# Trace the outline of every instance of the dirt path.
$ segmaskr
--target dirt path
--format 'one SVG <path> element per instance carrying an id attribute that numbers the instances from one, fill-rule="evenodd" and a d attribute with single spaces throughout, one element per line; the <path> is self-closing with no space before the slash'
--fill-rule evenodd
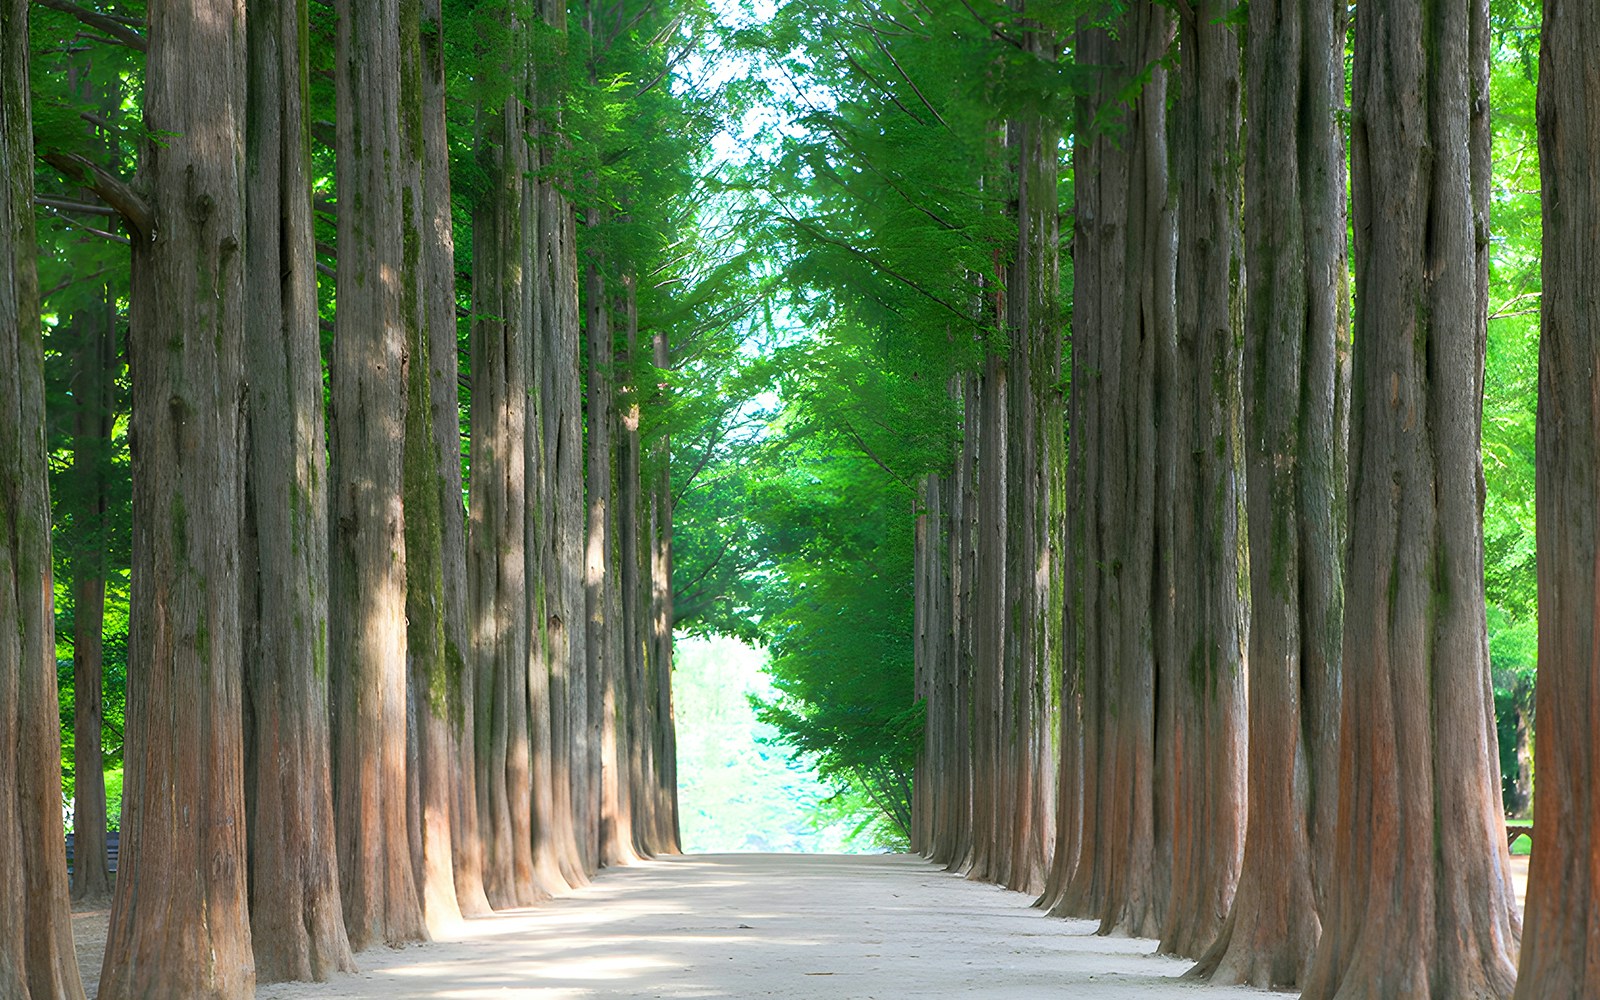
<path id="1" fill-rule="evenodd" d="M 590 888 L 539 908 L 470 921 L 461 940 L 396 951 L 378 949 L 358 956 L 364 972 L 319 985 L 281 985 L 260 988 L 262 1000 L 308 1000 L 314 998 L 573 1000 L 577 998 L 834 998 L 898 1000 L 959 997 L 1011 1000 L 1026 998 L 1260 998 L 1269 994 L 1176 981 L 1188 963 L 1154 957 L 1150 940 L 1096 938 L 1091 923 L 1053 920 L 1029 908 L 1027 897 L 947 874 L 917 859 L 899 856 L 715 855 L 673 859 L 606 873 Z"/>

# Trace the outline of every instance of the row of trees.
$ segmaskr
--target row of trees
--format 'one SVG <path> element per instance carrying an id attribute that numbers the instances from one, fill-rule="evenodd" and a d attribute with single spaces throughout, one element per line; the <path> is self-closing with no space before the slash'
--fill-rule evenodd
<path id="1" fill-rule="evenodd" d="M 852 493 L 858 510 L 893 528 L 897 504 L 916 505 L 914 594 L 879 584 L 795 590 L 832 614 L 791 614 L 777 638 L 816 665 L 794 689 L 789 741 L 813 754 L 841 756 L 863 730 L 824 724 L 840 700 L 816 645 L 836 623 L 871 636 L 913 613 L 914 676 L 885 643 L 873 704 L 915 696 L 925 712 L 910 834 L 916 848 L 960 871 L 1032 892 L 1055 914 L 1095 917 L 1105 931 L 1149 934 L 1217 980 L 1303 988 L 1309 995 L 1580 996 L 1588 986 L 1581 948 L 1588 845 L 1576 823 L 1587 773 L 1585 624 L 1543 621 L 1543 676 L 1577 684 L 1556 700 L 1540 692 L 1540 719 L 1571 713 L 1538 741 L 1542 793 L 1526 947 L 1509 877 L 1501 801 L 1526 806 L 1524 672 L 1532 667 L 1532 404 L 1524 359 L 1538 332 L 1538 188 L 1530 180 L 1535 11 L 1515 3 L 1356 8 L 1313 0 L 1235 4 L 923 3 L 913 8 L 792 1 L 741 41 L 765 59 L 762 81 L 790 113 L 749 187 L 785 248 L 786 307 L 813 332 L 784 371 L 779 459 L 812 492 L 876 466 L 880 485 Z M 1582 196 L 1550 197 L 1556 146 L 1580 163 L 1582 124 L 1557 129 L 1557 99 L 1541 96 L 1547 288 L 1560 224 L 1578 260 Z M 829 543 L 797 581 L 877 579 L 877 552 Z M 1582 107 L 1582 61 L 1570 53 L 1563 78 L 1548 39 L 1582 34 L 1547 15 L 1540 89 Z M 1590 542 L 1565 541 L 1567 602 L 1592 606 Z M 1541 444 L 1540 476 L 1589 453 L 1587 424 L 1563 446 Z M 881 724 L 865 755 L 891 766 L 904 759 L 903 730 Z M 1574 401 L 1555 411 L 1548 359 L 1540 424 L 1589 412 Z M 1540 531 L 1584 532 L 1582 516 L 1541 510 Z M 1491 252 L 1498 256 L 1495 345 L 1486 348 Z M 1573 341 L 1569 378 L 1589 370 L 1592 345 Z M 781 554 L 794 532 L 755 539 L 754 551 Z M 1490 133 L 1490 73 L 1508 100 Z M 1503 235 L 1491 241 L 1490 202 L 1508 209 Z M 1491 459 L 1487 554 L 1482 446 Z M 1585 302 L 1574 289 L 1568 324 L 1582 330 Z M 1491 183 L 1491 140 L 1509 165 Z M 1508 730 L 1497 755 L 1496 700 Z"/>
<path id="2" fill-rule="evenodd" d="M 54 587 L 48 468 L 117 469 L 103 455 L 63 464 L 46 410 L 45 363 L 73 370 L 63 395 L 76 413 L 71 451 L 131 446 L 132 499 L 121 857 L 99 996 L 250 996 L 256 982 L 324 978 L 366 947 L 420 940 L 464 914 L 530 904 L 585 882 L 597 868 L 678 849 L 671 675 L 673 503 L 666 462 L 675 331 L 707 322 L 690 297 L 698 236 L 685 206 L 713 101 L 683 96 L 671 73 L 707 16 L 698 5 L 518 3 L 173 2 L 37 8 L 7 0 L 0 23 L 0 175 L 5 181 L 0 342 L 3 346 L 4 635 L 0 650 L 0 835 L 0 923 L 0 994 L 25 998 L 81 996 L 65 897 L 53 608 L 58 592 L 73 595 L 78 885 L 91 894 L 103 872 L 99 644 L 109 544 L 94 561 L 70 545 L 68 589 Z M 118 514 L 112 487 L 102 487 L 61 518 L 81 529 Z M 34 218 L 43 209 L 52 283 L 40 296 Z M 118 331 L 126 323 L 130 418 L 120 415 Z M 67 313 L 50 298 L 88 285 L 99 309 Z"/>
<path id="3" fill-rule="evenodd" d="M 1199 959 L 1196 976 L 1301 989 L 1305 996 L 1581 996 L 1595 987 L 1584 947 L 1592 850 L 1584 820 L 1594 748 L 1578 717 L 1592 710 L 1593 553 L 1592 498 L 1593 411 L 1584 183 L 1595 131 L 1584 101 L 1593 60 L 1579 53 L 1590 16 L 1547 3 L 1539 87 L 1545 223 L 1539 462 L 1540 548 L 1539 815 L 1526 937 L 1514 898 L 1503 831 L 1484 589 L 1484 476 L 1480 453 L 1490 241 L 1489 4 L 1356 5 L 1346 157 L 1346 6 L 1306 0 L 1236 6 L 1220 0 L 1180 8 L 1137 2 L 1105 8 L 1061 32 L 1031 3 L 994 25 L 1019 49 L 1070 54 L 1080 74 L 1071 148 L 1070 376 L 1053 379 L 1064 345 L 1055 277 L 1054 140 L 1026 141 L 1053 119 L 1007 118 L 1016 236 L 994 305 L 1009 340 L 963 379 L 968 428 L 957 461 L 925 479 L 918 544 L 918 685 L 928 707 L 913 843 L 936 861 L 1040 896 L 1051 913 L 1099 919 L 1102 931 L 1160 937 L 1162 950 Z M 1354 229 L 1354 318 L 1346 264 L 1347 222 Z"/>

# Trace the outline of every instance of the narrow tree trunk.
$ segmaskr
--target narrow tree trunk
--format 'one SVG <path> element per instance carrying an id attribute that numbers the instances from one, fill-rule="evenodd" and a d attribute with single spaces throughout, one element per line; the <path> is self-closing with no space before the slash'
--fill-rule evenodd
<path id="1" fill-rule="evenodd" d="M 1193 974 L 1219 982 L 1286 988 L 1303 984 L 1320 934 L 1319 904 L 1325 897 L 1336 803 L 1346 389 L 1343 367 L 1349 344 L 1343 146 L 1335 114 L 1343 100 L 1344 6 L 1324 0 L 1268 0 L 1251 4 L 1246 117 L 1246 269 L 1250 279 L 1245 331 L 1245 434 L 1250 568 L 1248 824 L 1237 892 L 1226 923 Z"/>
<path id="2" fill-rule="evenodd" d="M 318 980 L 355 967 L 343 923 L 334 832 L 328 713 L 328 507 L 321 348 L 318 319 L 305 68 L 306 37 L 304 0 L 268 0 L 253 7 L 248 24 L 247 227 L 245 303 L 248 403 L 242 621 L 251 738 L 248 764 L 251 924 L 258 981 Z"/>
<path id="3" fill-rule="evenodd" d="M 646 856 L 655 853 L 655 802 L 652 779 L 650 724 L 652 700 L 647 683 L 649 589 L 646 550 L 645 489 L 641 434 L 642 394 L 637 373 L 640 339 L 636 278 L 631 273 L 623 278 L 623 305 L 626 353 L 618 367 L 624 378 L 619 391 L 618 508 L 619 555 L 624 645 L 621 657 L 624 699 L 627 809 L 631 842 L 634 852 Z"/>
<path id="4" fill-rule="evenodd" d="M 1202 0 L 1180 19 L 1180 100 L 1174 119 L 1178 199 L 1177 322 L 1170 358 L 1177 366 L 1166 374 L 1166 440 L 1174 443 L 1173 548 L 1165 554 L 1175 584 L 1166 597 L 1171 606 L 1174 642 L 1161 669 L 1171 675 L 1173 819 L 1172 893 L 1159 945 L 1162 951 L 1198 958 L 1215 939 L 1230 907 L 1238 875 L 1245 825 L 1245 606 L 1240 597 L 1244 577 L 1239 559 L 1243 470 L 1237 445 L 1242 419 L 1239 343 L 1242 335 L 1244 295 L 1241 229 L 1239 45 L 1230 18 L 1233 0 Z"/>
<path id="5" fill-rule="evenodd" d="M 1595 457 L 1600 414 L 1595 407 L 1593 376 L 1600 353 L 1596 329 L 1599 266 L 1592 239 L 1600 214 L 1592 179 L 1600 138 L 1600 73 L 1596 73 L 1596 45 L 1600 43 L 1600 12 L 1589 6 L 1545 3 L 1539 74 L 1538 112 L 1543 208 L 1543 284 L 1536 468 L 1540 634 L 1536 695 L 1538 806 L 1516 997 L 1543 1000 L 1575 1000 L 1600 991 L 1600 927 L 1600 872 L 1595 868 L 1600 792 L 1594 781 L 1599 735 L 1592 721 L 1600 704 L 1597 605 L 1600 583 L 1596 498 L 1600 493 Z"/>
<path id="6" fill-rule="evenodd" d="M 106 852 L 107 810 L 102 751 L 103 697 L 103 645 L 108 531 L 106 470 L 110 461 L 117 363 L 115 306 L 108 287 L 102 304 L 79 315 L 73 324 L 78 336 L 74 379 L 73 476 L 77 483 L 78 505 L 73 526 L 77 549 L 72 553 L 74 700 L 74 794 L 73 817 L 75 854 L 72 875 L 72 895 L 75 900 L 108 900 L 111 890 Z"/>
<path id="7" fill-rule="evenodd" d="M 29 39 L 26 0 L 0 0 L 0 624 L 0 854 L 7 860 L 0 868 L 0 995 L 19 1000 L 81 1000 L 84 994 L 74 954 L 67 879 L 60 853 L 64 835 L 60 805 L 60 733 L 55 673 L 54 618 L 42 344 L 35 259 L 32 126 L 28 79 Z"/>
<path id="8" fill-rule="evenodd" d="M 973 797 L 972 860 L 969 878 L 992 881 L 1003 860 L 999 854 L 999 833 L 1008 816 L 1003 810 L 1002 715 L 1007 625 L 1011 616 L 1006 602 L 1005 569 L 1007 499 L 1007 381 L 1009 373 L 1006 360 L 992 352 L 986 357 L 978 395 L 980 410 L 977 455 L 977 496 L 974 545 L 977 557 L 973 609 L 975 633 L 973 668 Z"/>
<path id="9" fill-rule="evenodd" d="M 1502 997 L 1512 993 L 1519 927 L 1503 831 L 1484 616 L 1480 431 L 1486 314 L 1488 46 L 1486 0 L 1453 0 L 1422 8 L 1357 7 L 1353 168 L 1357 279 L 1350 541 L 1347 560 L 1338 819 L 1323 935 L 1303 994 L 1311 1000 L 1350 995 Z"/>
<path id="10" fill-rule="evenodd" d="M 675 854 L 680 852 L 676 746 L 672 693 L 673 645 L 672 528 L 673 522 L 670 465 L 670 441 L 663 432 L 655 445 L 656 471 L 651 490 L 650 573 L 651 603 L 650 655 L 651 681 L 643 697 L 653 698 L 652 750 L 655 763 L 656 829 L 654 851 L 658 854 Z M 658 327 L 652 338 L 652 357 L 656 368 L 665 373 L 672 365 L 666 328 Z M 657 384 L 662 406 L 667 405 L 665 384 Z"/>
<path id="11" fill-rule="evenodd" d="M 246 62 L 242 3 L 152 3 L 144 121 L 166 139 L 145 149 L 142 181 L 150 193 L 153 230 L 134 239 L 131 330 L 134 532 L 122 849 L 99 994 L 109 1000 L 155 996 L 250 997 L 256 984 L 247 907 L 239 570 L 244 302 L 243 103 Z"/>
<path id="12" fill-rule="evenodd" d="M 338 304 L 331 371 L 333 527 L 330 652 L 334 691 L 335 804 L 343 901 L 349 941 L 358 951 L 379 942 L 397 945 L 424 938 L 425 930 L 411 856 L 407 812 L 407 666 L 403 459 L 405 436 L 405 331 L 399 278 L 405 265 L 401 188 L 399 7 L 338 1 L 337 137 L 340 198 Z"/>

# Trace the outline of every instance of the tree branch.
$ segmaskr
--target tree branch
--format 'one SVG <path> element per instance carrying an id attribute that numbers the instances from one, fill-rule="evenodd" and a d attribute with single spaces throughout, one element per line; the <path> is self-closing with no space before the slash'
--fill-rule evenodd
<path id="1" fill-rule="evenodd" d="M 148 43 L 144 36 L 135 31 L 120 20 L 78 5 L 67 0 L 34 0 L 38 5 L 68 14 L 85 24 L 102 31 L 111 36 L 117 42 L 142 52 L 148 52 Z"/>
<path id="2" fill-rule="evenodd" d="M 145 199 L 125 181 L 81 155 L 73 153 L 44 153 L 41 158 L 70 179 L 91 190 L 122 216 L 140 237 L 148 239 L 154 236 L 154 222 L 153 211 Z"/>

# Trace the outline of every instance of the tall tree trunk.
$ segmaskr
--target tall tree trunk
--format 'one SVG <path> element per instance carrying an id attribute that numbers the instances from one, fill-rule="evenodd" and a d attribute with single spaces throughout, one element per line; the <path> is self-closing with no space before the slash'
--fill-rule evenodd
<path id="1" fill-rule="evenodd" d="M 75 900 L 104 900 L 111 892 L 106 850 L 107 809 L 102 750 L 103 700 L 103 648 L 108 530 L 107 470 L 111 457 L 117 363 L 115 306 L 109 286 L 97 308 L 79 313 L 72 325 L 78 337 L 73 382 L 74 405 L 73 468 L 78 503 L 74 523 L 76 550 L 72 552 L 74 709 L 74 861 L 72 873 L 72 895 Z"/>
<path id="2" fill-rule="evenodd" d="M 647 691 L 640 694 L 653 700 L 652 752 L 655 764 L 654 785 L 656 825 L 654 853 L 675 854 L 680 852 L 676 743 L 672 690 L 673 650 L 673 606 L 672 561 L 673 508 L 670 469 L 670 441 L 663 431 L 654 446 L 656 471 L 651 489 L 650 570 L 651 606 L 650 647 L 651 678 Z M 657 371 L 666 372 L 673 364 L 666 329 L 658 326 L 652 337 L 652 358 Z M 656 386 L 663 407 L 667 404 L 665 383 Z"/>
<path id="3" fill-rule="evenodd" d="M 1497 997 L 1511 994 L 1520 928 L 1503 831 L 1484 615 L 1480 433 L 1486 306 L 1488 121 L 1487 0 L 1452 0 L 1425 7 L 1357 7 L 1353 165 L 1357 285 L 1350 536 L 1346 577 L 1338 823 L 1322 938 L 1303 994 L 1311 1000 L 1338 995 Z"/>
<path id="4" fill-rule="evenodd" d="M 251 926 L 258 981 L 318 980 L 355 968 L 343 922 L 334 832 L 328 694 L 328 510 L 321 346 L 318 316 L 308 117 L 304 106 L 306 34 L 304 0 L 268 0 L 253 6 L 248 26 L 245 312 L 248 393 L 242 599 L 246 688 L 250 733 L 248 766 Z"/>
<path id="5" fill-rule="evenodd" d="M 0 994 L 20 1000 L 81 1000 L 84 994 L 74 954 L 67 879 L 59 849 L 64 837 L 60 803 L 60 735 L 56 685 L 50 511 L 45 436 L 44 358 L 35 259 L 32 126 L 28 78 L 29 42 L 27 0 L 0 0 L 0 852 L 7 860 L 0 868 Z"/>
<path id="6" fill-rule="evenodd" d="M 444 32 L 441 0 L 422 0 L 423 184 L 426 213 L 423 224 L 424 307 L 428 318 L 431 417 L 439 497 L 444 643 L 450 726 L 451 848 L 457 904 L 463 915 L 480 915 L 490 910 L 483 886 L 483 851 L 479 832 L 475 772 L 476 703 L 467 627 L 467 549 L 463 487 L 454 239 L 445 108 Z"/>
<path id="7" fill-rule="evenodd" d="M 1013 615 L 1015 660 L 1009 667 L 1017 673 L 1016 712 L 1020 723 L 1011 752 L 1017 782 L 1012 811 L 1010 888 L 1036 894 L 1044 888 L 1054 836 L 1055 759 L 1051 753 L 1056 679 L 1060 669 L 1063 586 L 1064 527 L 1062 502 L 1065 452 L 1063 401 L 1060 387 L 1062 348 L 1059 305 L 1058 222 L 1058 128 L 1044 116 L 1030 112 L 1007 123 L 1007 143 L 1015 174 L 1018 238 L 1015 257 L 1006 270 L 1006 324 L 1011 342 L 1009 521 L 1007 527 L 1007 604 Z M 1031 30 L 1024 41 L 1035 59 L 1054 60 L 1054 43 L 1047 32 Z"/>
<path id="8" fill-rule="evenodd" d="M 614 352 L 607 281 L 596 262 L 587 267 L 585 343 L 587 350 L 587 480 L 588 526 L 585 563 L 586 642 L 591 751 L 597 755 L 591 763 L 588 786 L 594 798 L 593 832 L 598 866 L 625 864 L 632 858 L 622 839 L 617 720 L 617 686 L 620 622 L 613 611 L 616 584 L 613 468 L 614 415 Z M 586 224 L 598 226 L 592 207 Z"/>
<path id="9" fill-rule="evenodd" d="M 626 353 L 618 367 L 624 378 L 619 388 L 618 513 L 620 580 L 624 644 L 621 659 L 624 700 L 627 811 L 633 851 L 647 856 L 654 853 L 655 801 L 652 774 L 650 727 L 652 700 L 647 683 L 649 581 L 646 551 L 645 489 L 641 435 L 642 395 L 638 375 L 640 336 L 636 279 L 631 273 L 623 277 L 622 308 Z"/>
<path id="10" fill-rule="evenodd" d="M 1167 359 L 1176 365 L 1163 375 L 1166 428 L 1161 435 L 1179 450 L 1172 468 L 1174 544 L 1163 560 L 1172 570 L 1173 588 L 1163 593 L 1171 612 L 1172 643 L 1160 668 L 1170 675 L 1172 811 L 1172 893 L 1159 945 L 1162 951 L 1198 958 L 1214 940 L 1229 909 L 1238 875 L 1245 823 L 1245 606 L 1240 596 L 1244 579 L 1239 555 L 1243 470 L 1237 445 L 1242 419 L 1239 343 L 1243 326 L 1244 283 L 1241 231 L 1239 44 L 1229 19 L 1233 0 L 1202 0 L 1180 18 L 1180 98 L 1174 121 L 1178 201 L 1177 324 Z"/>
<path id="11" fill-rule="evenodd" d="M 1336 114 L 1343 101 L 1344 5 L 1323 0 L 1263 0 L 1250 5 L 1245 164 L 1246 269 L 1250 279 L 1245 331 L 1245 431 L 1250 569 L 1248 824 L 1237 892 L 1227 922 L 1194 973 L 1213 981 L 1282 988 L 1303 984 L 1320 934 L 1319 905 L 1326 894 L 1336 803 L 1347 382 L 1343 370 L 1349 346 L 1344 151 Z"/>
<path id="12" fill-rule="evenodd" d="M 454 310 L 430 295 L 441 261 L 434 220 L 449 209 L 448 179 L 432 175 L 448 168 L 439 152 L 429 153 L 428 122 L 442 118 L 442 92 L 429 90 L 426 39 L 438 29 L 437 17 L 425 27 L 422 0 L 401 0 L 399 21 L 402 220 L 401 316 L 406 338 L 406 414 L 404 452 L 404 533 L 407 574 L 408 791 L 409 837 L 419 899 L 429 933 L 438 933 L 462 918 L 455 891 L 452 849 L 453 768 L 450 727 L 450 675 L 446 652 L 439 455 L 435 445 L 432 345 L 441 338 L 432 328 L 435 323 L 454 329 Z M 431 204 L 436 197 L 444 199 L 444 208 Z"/>
<path id="13" fill-rule="evenodd" d="M 491 905 L 500 909 L 518 905 L 507 777 L 511 701 L 507 689 L 512 664 L 524 670 L 527 635 L 523 520 L 526 512 L 524 442 L 526 393 L 517 389 L 526 376 L 520 328 L 522 280 L 519 251 L 525 144 L 517 140 L 522 131 L 520 103 L 512 96 L 483 114 L 481 153 L 490 159 L 484 166 L 491 183 L 475 210 L 473 291 L 475 319 L 472 332 L 471 483 L 469 543 L 472 619 L 478 626 L 473 645 L 478 661 L 479 748 L 477 778 L 481 827 L 485 848 L 485 885 Z"/>
<path id="14" fill-rule="evenodd" d="M 1009 366 L 1006 360 L 991 350 L 986 357 L 977 395 L 979 408 L 976 482 L 977 494 L 974 539 L 977 560 L 972 611 L 975 630 L 973 669 L 973 806 L 971 878 L 993 881 L 1003 862 L 999 846 L 1001 826 L 1009 816 L 1002 806 L 1005 776 L 1001 748 L 1006 736 L 1002 723 L 1007 626 L 1010 616 L 1006 601 L 1005 570 L 1007 499 L 1007 428 Z"/>
<path id="15" fill-rule="evenodd" d="M 585 509 L 583 497 L 583 418 L 579 376 L 580 325 L 575 211 L 555 173 L 565 139 L 557 112 L 563 95 L 565 50 L 551 54 L 536 69 L 536 90 L 541 116 L 536 122 L 539 150 L 537 271 L 539 396 L 543 412 L 544 484 L 542 579 L 546 600 L 545 634 L 549 657 L 549 707 L 552 745 L 553 831 L 562 877 L 574 887 L 588 883 L 589 858 L 580 844 L 579 831 L 585 827 L 586 804 L 579 800 L 577 786 L 588 768 L 585 689 L 581 687 L 586 661 L 583 576 Z M 546 31 L 562 47 L 568 30 L 565 0 L 539 0 Z"/>
<path id="16" fill-rule="evenodd" d="M 134 506 L 123 841 L 99 995 L 109 1000 L 153 996 L 249 997 L 255 984 L 247 901 L 239 561 L 241 511 L 244 299 L 244 93 L 246 61 L 242 2 L 152 3 L 144 117 L 152 133 L 169 137 L 144 151 L 142 174 L 154 225 L 134 239 L 131 335 Z"/>
<path id="17" fill-rule="evenodd" d="M 338 2 L 337 133 L 339 212 L 338 307 L 331 367 L 333 523 L 330 617 L 336 817 L 344 912 L 351 945 L 359 950 L 380 942 L 398 945 L 426 936 L 412 862 L 407 813 L 407 699 L 406 578 L 403 498 L 405 425 L 405 327 L 400 279 L 405 261 L 401 189 L 399 5 Z"/>
<path id="18" fill-rule="evenodd" d="M 1086 27 L 1079 32 L 1079 57 L 1105 69 L 1079 121 L 1121 118 L 1120 141 L 1102 131 L 1077 146 L 1073 392 L 1085 394 L 1073 407 L 1097 432 L 1082 442 L 1085 488 L 1093 491 L 1094 520 L 1081 522 L 1085 604 L 1081 614 L 1083 706 L 1085 724 L 1083 834 L 1076 870 L 1054 912 L 1099 917 L 1103 931 L 1155 937 L 1166 910 L 1167 885 L 1158 875 L 1156 661 L 1153 589 L 1156 569 L 1156 488 L 1155 361 L 1160 345 L 1172 336 L 1174 304 L 1173 214 L 1168 183 L 1165 128 L 1166 72 L 1161 63 L 1172 41 L 1172 25 L 1163 7 L 1142 1 L 1129 7 L 1115 42 L 1102 29 Z M 1126 109 L 1102 106 L 1122 99 L 1128 80 L 1148 76 Z"/>
<path id="19" fill-rule="evenodd" d="M 1595 406 L 1593 375 L 1600 357 L 1597 327 L 1600 266 L 1592 240 L 1600 213 L 1592 178 L 1600 141 L 1600 73 L 1596 73 L 1600 12 L 1590 6 L 1545 2 L 1537 99 L 1543 206 L 1540 372 L 1536 455 L 1539 610 L 1539 669 L 1536 683 L 1538 803 L 1516 997 L 1543 1000 L 1575 1000 L 1600 991 L 1599 917 L 1600 872 L 1594 867 L 1600 800 L 1594 777 L 1600 736 L 1591 720 L 1600 706 L 1600 623 L 1597 619 L 1600 572 L 1596 500 L 1600 490 L 1595 457 L 1600 415 Z"/>

